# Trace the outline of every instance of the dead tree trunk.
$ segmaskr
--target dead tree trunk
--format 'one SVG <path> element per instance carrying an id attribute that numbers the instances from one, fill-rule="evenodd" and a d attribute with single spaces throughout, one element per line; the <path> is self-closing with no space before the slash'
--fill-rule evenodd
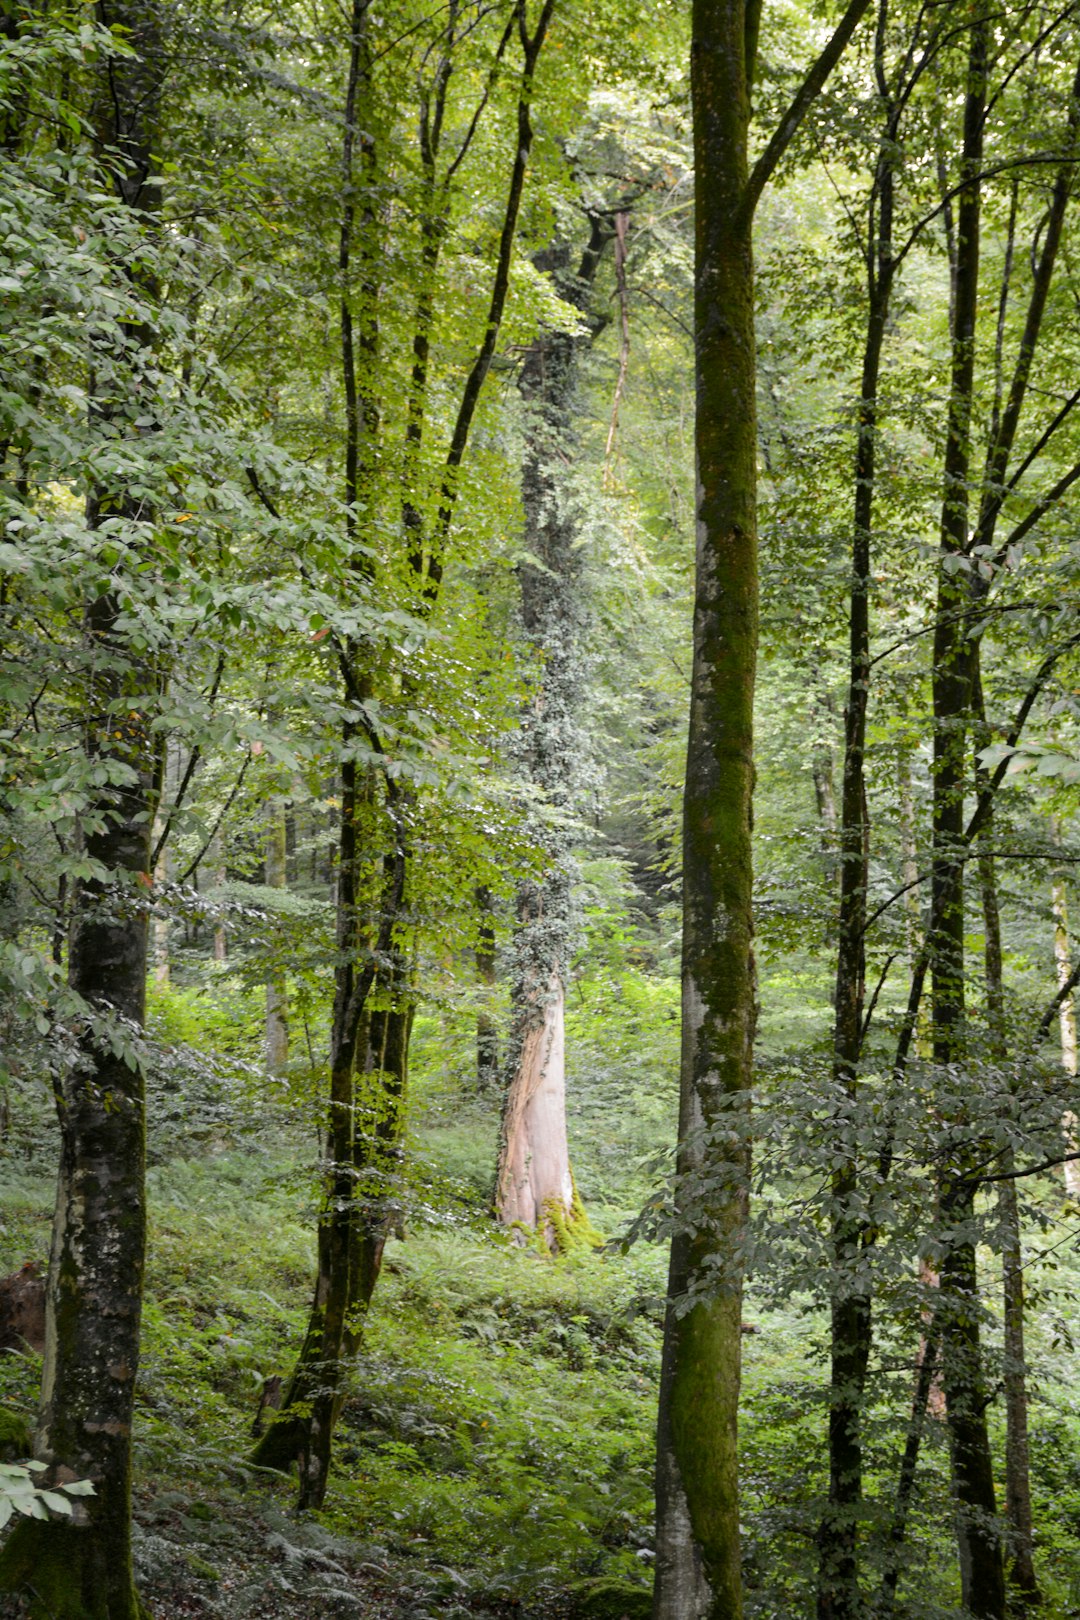
<path id="1" fill-rule="evenodd" d="M 550 1249 L 561 1249 L 589 1230 L 574 1189 L 566 1133 L 564 999 L 576 928 L 572 892 L 575 870 L 566 823 L 576 808 L 585 744 L 578 713 L 582 697 L 586 585 L 572 500 L 559 468 L 571 460 L 571 420 L 581 339 L 565 332 L 544 332 L 534 341 L 523 367 L 521 389 L 526 409 L 526 457 L 522 483 L 526 556 L 520 566 L 523 629 L 542 662 L 538 689 L 522 722 L 521 770 L 561 819 L 561 825 L 535 826 L 545 852 L 546 872 L 520 890 L 513 948 L 515 963 L 509 1060 L 496 1187 L 496 1210 L 501 1223 L 539 1234 Z M 557 250 L 541 258 L 563 296 L 585 314 L 596 270 L 613 231 L 606 218 L 594 217 L 590 239 L 575 274 L 569 271 L 567 250 Z"/>

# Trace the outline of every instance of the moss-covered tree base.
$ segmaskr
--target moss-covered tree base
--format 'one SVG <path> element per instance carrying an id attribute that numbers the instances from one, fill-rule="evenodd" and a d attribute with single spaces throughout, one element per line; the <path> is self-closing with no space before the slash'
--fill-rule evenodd
<path id="1" fill-rule="evenodd" d="M 287 1473 L 300 1456 L 305 1442 L 305 1420 L 287 1409 L 272 1421 L 252 1451 L 250 1460 L 253 1465 Z"/>
<path id="2" fill-rule="evenodd" d="M 30 1620 L 151 1620 L 150 1614 L 139 1598 L 129 1575 L 120 1576 L 106 1546 L 107 1538 L 91 1527 L 75 1527 L 62 1521 L 19 1520 L 0 1553 L 0 1613 L 8 1614 L 3 1597 L 21 1597 Z M 130 1573 L 130 1559 L 124 1561 Z"/>

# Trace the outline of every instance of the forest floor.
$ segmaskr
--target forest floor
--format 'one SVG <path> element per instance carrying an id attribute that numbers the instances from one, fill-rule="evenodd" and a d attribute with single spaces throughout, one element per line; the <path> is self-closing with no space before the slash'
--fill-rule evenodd
<path id="1" fill-rule="evenodd" d="M 224 1100 L 169 1084 L 151 1099 L 150 1250 L 136 1421 L 135 1564 L 154 1620 L 646 1620 L 652 1576 L 652 1462 L 666 1251 L 643 1241 L 554 1260 L 508 1242 L 488 1214 L 498 1112 L 467 1088 L 466 1054 L 449 1052 L 446 1031 L 431 1019 L 417 1029 L 403 1236 L 391 1240 L 341 1423 L 325 1511 L 298 1515 L 295 1479 L 250 1467 L 251 1430 L 263 1378 L 289 1371 L 304 1329 L 313 1274 L 316 1167 L 311 1109 L 269 1106 L 259 1093 Z M 823 1476 L 824 1317 L 809 1292 L 776 1291 L 764 1276 L 747 1302 L 741 1432 L 747 1612 L 758 1620 L 795 1620 L 811 1611 L 814 1531 Z M 675 984 L 624 990 L 618 1039 L 580 1027 L 570 1132 L 579 1185 L 598 1229 L 615 1240 L 658 1188 L 674 1126 Z M 1069 1236 L 1051 1213 L 1042 1240 L 1050 1260 L 1032 1300 L 1033 1464 L 1047 1620 L 1080 1615 L 1080 1431 L 1074 1391 L 1080 1384 L 1080 1295 Z M 55 1157 L 42 1103 L 32 1117 L 25 1103 L 0 1164 L 0 1274 L 48 1253 Z M 953 1614 L 947 1444 L 941 1425 L 930 1425 L 910 1553 L 922 1573 L 921 1618 Z M 902 1358 L 879 1376 L 867 1428 L 871 1491 L 884 1512 L 892 1498 L 896 1450 L 910 1401 L 911 1371 Z M 41 1368 L 35 1358 L 0 1354 L 0 1406 L 33 1417 Z M 799 1203 L 782 1188 L 777 1208 L 790 1216 Z"/>

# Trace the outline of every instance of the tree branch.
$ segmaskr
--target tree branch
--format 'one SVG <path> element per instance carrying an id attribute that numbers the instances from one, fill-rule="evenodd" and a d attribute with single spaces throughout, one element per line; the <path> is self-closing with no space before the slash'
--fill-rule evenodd
<path id="1" fill-rule="evenodd" d="M 803 81 L 789 107 L 782 117 L 765 149 L 755 163 L 747 184 L 744 205 L 746 217 L 752 217 L 763 190 L 798 130 L 809 109 L 832 73 L 860 21 L 870 7 L 871 0 L 850 0 L 845 13 L 830 39 Z"/>

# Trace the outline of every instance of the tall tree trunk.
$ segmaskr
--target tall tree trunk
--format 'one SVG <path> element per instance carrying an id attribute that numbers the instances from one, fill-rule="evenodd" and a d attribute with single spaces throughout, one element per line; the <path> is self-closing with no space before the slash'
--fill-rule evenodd
<path id="1" fill-rule="evenodd" d="M 301 1457 L 301 1498 L 306 1506 L 319 1506 L 326 1487 L 332 1426 L 340 1407 L 341 1380 L 357 1277 L 356 1143 L 354 1139 L 356 1051 L 378 965 L 390 961 L 401 921 L 407 862 L 406 833 L 414 812 L 413 798 L 388 771 L 383 774 L 387 819 L 391 823 L 375 937 L 361 938 L 358 907 L 356 810 L 375 778 L 360 779 L 352 757 L 358 732 L 379 756 L 383 751 L 364 709 L 372 689 L 359 644 L 351 642 L 339 648 L 339 671 L 356 716 L 344 722 L 338 889 L 338 961 L 332 1026 L 325 1208 L 320 1220 L 316 1287 L 306 1336 L 283 1409 L 253 1453 L 257 1464 L 282 1468 Z M 378 250 L 371 209 L 355 245 L 356 192 L 352 158 L 360 126 L 359 97 L 370 90 L 369 0 L 353 0 L 342 156 L 342 218 L 339 246 L 342 367 L 346 408 L 346 534 L 350 544 L 356 537 L 361 506 L 370 498 L 379 464 L 380 411 L 375 388 L 378 347 Z M 532 140 L 531 103 L 535 72 L 555 3 L 544 0 L 534 33 L 528 34 L 525 5 L 516 8 L 499 49 L 499 59 L 516 26 L 523 57 L 517 108 L 517 138 L 484 336 L 463 387 L 443 471 L 437 513 L 428 538 L 402 513 L 421 614 L 431 613 L 437 601 L 463 461 L 483 386 L 497 345 L 509 287 L 512 257 Z M 358 300 L 363 308 L 358 333 L 353 330 L 353 245 L 364 262 Z M 410 410 L 407 453 L 417 456 L 416 415 Z M 359 574 L 369 570 L 365 552 L 357 550 L 355 564 Z M 374 148 L 364 141 L 365 163 L 374 168 Z M 366 364 L 364 377 L 357 379 L 357 352 Z M 407 1045 L 409 1019 L 399 1024 Z M 485 93 L 471 131 L 488 100 Z"/>
<path id="2" fill-rule="evenodd" d="M 683 930 L 679 1140 L 658 1417 L 655 1620 L 738 1620 L 742 1612 L 737 1453 L 743 1254 L 748 1211 L 749 1103 L 756 1010 L 752 901 L 753 707 L 758 627 L 756 374 L 752 222 L 760 193 L 869 3 L 853 0 L 751 171 L 748 162 L 750 100 L 760 16 L 757 0 L 693 0 L 691 52 L 695 169 L 696 568 L 691 690 L 683 833 Z"/>
<path id="3" fill-rule="evenodd" d="M 266 1006 L 266 1028 L 265 1039 L 267 1072 L 271 1074 L 283 1074 L 288 1062 L 289 1045 L 288 1006 L 286 977 L 282 967 L 275 961 L 267 975 L 265 988 Z M 265 881 L 268 888 L 284 890 L 286 886 L 287 843 L 286 838 L 286 809 L 284 801 L 276 799 L 269 804 L 270 820 L 265 843 Z"/>
<path id="4" fill-rule="evenodd" d="M 1038 1604 L 1040 1595 L 1034 1567 L 1025 1339 L 1025 1307 L 1022 1238 L 1016 1182 L 1010 1178 L 1016 1164 L 1011 1144 L 1001 1156 L 1003 1177 L 998 1186 L 1003 1277 L 1004 1354 L 1003 1369 L 1006 1415 L 1005 1513 L 1009 1531 L 1009 1577 L 1016 1594 L 1025 1605 Z M 990 1057 L 998 1069 L 999 1086 L 1004 1078 L 1008 1057 L 999 894 L 993 854 L 994 816 L 991 808 L 979 838 L 979 875 L 984 925 L 984 957 Z M 981 679 L 977 653 L 973 705 L 976 728 L 976 782 L 981 792 L 987 784 L 987 774 L 978 763 L 979 751 L 990 746 L 992 736 L 986 721 Z"/>
<path id="5" fill-rule="evenodd" d="M 869 1236 L 862 1203 L 855 1112 L 858 1100 L 858 1068 L 863 1038 L 865 995 L 865 940 L 869 837 L 865 767 L 866 722 L 871 676 L 869 615 L 878 423 L 878 388 L 894 273 L 891 242 L 898 115 L 889 105 L 870 209 L 870 225 L 878 230 L 867 251 L 868 299 L 854 474 L 854 517 L 849 619 L 849 681 L 845 713 L 845 744 L 841 832 L 841 869 L 835 1006 L 833 1080 L 850 1113 L 840 1136 L 846 1155 L 832 1177 L 833 1292 L 831 1314 L 828 1505 L 819 1530 L 818 1620 L 855 1620 L 862 1608 L 857 1557 L 859 1515 L 862 1510 L 862 1409 L 872 1338 L 871 1301 L 866 1259 Z"/>
<path id="6" fill-rule="evenodd" d="M 305 1337 L 279 1413 L 260 1438 L 252 1457 L 257 1465 L 283 1469 L 301 1459 L 301 1493 L 308 1505 L 319 1505 L 328 1470 L 330 1437 L 315 1408 L 320 1392 L 336 1392 L 340 1343 L 347 1314 L 353 1195 L 354 1054 L 375 967 L 360 915 L 360 818 L 370 810 L 374 780 L 356 765 L 357 722 L 348 715 L 342 725 L 335 895 L 337 960 L 330 1040 L 330 1081 L 325 1145 L 324 1202 L 318 1223 L 316 1280 Z M 367 123 L 367 98 L 371 92 L 370 0 L 352 0 L 343 120 L 338 268 L 340 280 L 339 328 L 345 423 L 345 537 L 351 546 L 356 540 L 361 505 L 370 498 L 377 459 L 380 410 L 374 388 L 378 346 L 378 293 L 370 198 L 375 160 L 374 145 L 358 139 Z M 361 701 L 371 694 L 358 671 L 360 649 L 351 643 L 340 653 L 341 673 L 350 699 Z M 361 578 L 371 571 L 365 555 L 358 551 L 354 567 Z M 365 229 L 356 238 L 357 194 Z M 360 144 L 363 180 L 357 184 L 356 151 Z"/>
<path id="7" fill-rule="evenodd" d="M 79 1049 L 58 1087 L 60 1161 L 46 1301 L 45 1351 L 35 1452 L 54 1480 L 92 1479 L 97 1494 L 77 1501 L 72 1519 L 19 1519 L 0 1554 L 0 1591 L 30 1590 L 49 1620 L 136 1620 L 145 1614 L 134 1588 L 131 1552 L 131 1436 L 145 1257 L 145 1096 L 142 1069 L 87 1023 L 80 1030 Z M 151 834 L 160 779 L 148 700 L 161 676 L 126 640 L 122 602 L 111 592 L 87 604 L 84 629 L 93 660 L 84 735 L 87 753 L 111 782 L 88 814 L 85 853 L 109 875 L 83 881 L 76 899 L 68 966 L 68 985 L 103 1020 L 143 1024 L 148 950 L 146 892 L 150 886 Z M 116 186 L 124 202 L 145 217 L 155 213 L 159 199 L 148 179 L 154 168 L 150 134 L 159 108 L 163 60 L 157 17 L 149 6 L 102 7 L 106 24 L 122 26 L 135 55 L 111 60 L 99 103 L 99 134 L 115 165 Z M 145 522 L 151 515 L 145 500 L 120 488 L 98 489 L 87 500 L 87 529 L 117 518 Z M 148 362 L 154 334 L 142 326 L 129 332 L 135 367 Z"/>
<path id="8" fill-rule="evenodd" d="M 963 563 L 967 552 L 972 410 L 980 255 L 979 244 L 989 28 L 986 0 L 979 0 L 970 25 L 959 199 L 952 359 L 933 670 L 934 743 L 932 904 L 931 908 L 933 1055 L 939 1074 L 946 1078 L 963 1059 L 965 1047 L 964 924 L 964 799 L 967 729 L 973 692 L 974 650 L 968 613 L 968 585 Z M 988 1400 L 982 1361 L 974 1223 L 976 1185 L 965 1144 L 967 1121 L 958 1115 L 954 1120 L 956 1145 L 943 1159 L 939 1185 L 939 1216 L 948 1236 L 942 1245 L 941 1281 L 942 1360 L 952 1460 L 963 1605 L 979 1620 L 1003 1620 L 1005 1608 L 1004 1570 L 986 1412 Z"/>
<path id="9" fill-rule="evenodd" d="M 521 389 L 528 413 L 522 488 L 527 556 L 520 566 L 523 628 L 543 660 L 539 689 L 522 722 L 522 773 L 564 819 L 573 814 L 578 798 L 584 743 L 578 716 L 582 696 L 586 589 L 575 512 L 558 469 L 573 458 L 571 422 L 582 338 L 563 332 L 546 332 L 534 341 L 523 366 Z M 551 1250 L 561 1248 L 589 1232 L 573 1185 L 566 1130 L 564 1001 L 575 930 L 572 888 L 575 871 L 569 832 L 551 824 L 534 830 L 544 849 L 547 871 L 519 892 L 509 1060 L 496 1185 L 496 1214 L 505 1225 L 537 1231 Z M 585 314 L 601 255 L 612 234 L 609 225 L 597 216 L 575 275 L 568 270 L 566 249 L 543 255 L 539 266 L 551 272 L 561 295 Z"/>
<path id="10" fill-rule="evenodd" d="M 684 802 L 682 999 L 683 1007 L 678 1165 L 658 1420 L 655 1620 L 736 1620 L 742 1613 L 737 1457 L 737 1416 L 740 1381 L 743 1244 L 747 1215 L 748 1107 L 756 1010 L 752 907 L 753 708 L 758 622 L 754 296 L 751 221 L 746 205 L 749 95 L 745 7 L 697 0 L 693 10 L 692 74 L 697 190 L 695 309 L 697 541 L 690 721 Z"/>

